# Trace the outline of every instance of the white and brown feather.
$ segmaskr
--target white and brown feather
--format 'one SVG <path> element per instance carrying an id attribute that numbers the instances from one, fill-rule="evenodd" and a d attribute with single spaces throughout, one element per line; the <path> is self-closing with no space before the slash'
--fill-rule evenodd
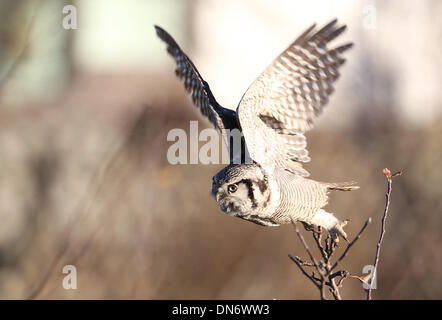
<path id="1" fill-rule="evenodd" d="M 315 30 L 315 25 L 311 26 L 271 63 L 259 77 L 250 86 L 240 102 L 237 111 L 251 158 L 264 166 L 278 166 L 302 176 L 309 176 L 308 172 L 302 168 L 301 163 L 310 161 L 307 149 L 307 143 L 304 133 L 312 128 L 315 117 L 319 116 L 333 91 L 333 84 L 339 76 L 339 68 L 345 61 L 341 54 L 351 47 L 350 43 L 330 49 L 326 45 L 345 30 L 345 26 L 338 27 L 335 19 L 318 31 Z M 265 145 L 264 141 L 270 142 Z"/>

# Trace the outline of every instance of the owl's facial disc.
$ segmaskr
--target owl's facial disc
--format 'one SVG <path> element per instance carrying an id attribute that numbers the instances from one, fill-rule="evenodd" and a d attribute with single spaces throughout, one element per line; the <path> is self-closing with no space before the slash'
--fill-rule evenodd
<path id="1" fill-rule="evenodd" d="M 214 186 L 212 188 L 212 194 L 216 200 L 217 203 L 224 213 L 231 215 L 238 215 L 247 205 L 249 190 L 247 185 L 242 181 L 237 182 L 226 182 L 219 186 L 214 182 Z"/>
<path id="2" fill-rule="evenodd" d="M 263 171 L 259 165 L 255 164 L 250 165 L 244 164 L 238 165 L 230 165 L 219 172 L 213 177 L 212 190 L 212 195 L 223 212 L 229 215 L 241 217 L 251 216 L 261 205 L 267 206 L 270 195 L 267 186 L 267 179 Z"/>

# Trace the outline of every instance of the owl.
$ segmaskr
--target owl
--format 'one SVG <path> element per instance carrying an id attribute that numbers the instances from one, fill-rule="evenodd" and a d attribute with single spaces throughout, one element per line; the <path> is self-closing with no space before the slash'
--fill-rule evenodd
<path id="1" fill-rule="evenodd" d="M 308 178 L 310 173 L 301 165 L 310 161 L 307 149 L 305 133 L 312 129 L 315 118 L 320 115 L 334 89 L 333 85 L 339 76 L 339 68 L 346 62 L 342 55 L 354 45 L 350 43 L 330 48 L 329 43 L 344 32 L 346 25 L 338 26 L 336 18 L 318 30 L 315 23 L 307 29 L 274 60 L 270 64 L 248 88 L 235 111 L 221 106 L 214 97 L 207 82 L 203 79 L 196 67 L 171 36 L 162 28 L 155 26 L 158 37 L 166 43 L 168 52 L 176 62 L 176 74 L 182 81 L 193 102 L 203 115 L 219 130 L 228 146 L 232 142 L 226 135 L 227 130 L 239 129 L 243 138 L 240 154 L 234 154 L 234 148 L 229 147 L 231 163 L 213 177 L 212 194 L 221 210 L 228 215 L 244 219 L 263 226 L 276 226 L 298 220 L 309 226 L 317 226 L 326 229 L 337 243 L 340 237 L 347 239 L 343 227 L 348 220 L 340 220 L 331 213 L 323 209 L 328 202 L 329 192 L 333 190 L 348 191 L 359 189 L 354 182 L 334 183 L 316 181 Z M 245 153 L 252 161 L 232 161 L 236 159 L 244 159 Z"/>

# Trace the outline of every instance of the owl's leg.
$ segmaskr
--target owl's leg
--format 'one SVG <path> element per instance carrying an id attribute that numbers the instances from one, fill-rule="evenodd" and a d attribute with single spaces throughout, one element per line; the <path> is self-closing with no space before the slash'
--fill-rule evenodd
<path id="1" fill-rule="evenodd" d="M 320 209 L 316 213 L 310 221 L 311 224 L 322 227 L 328 230 L 332 238 L 335 242 L 339 242 L 339 235 L 347 241 L 347 236 L 343 229 L 343 227 L 349 222 L 346 220 L 342 221 L 336 218 L 333 214 L 329 213 L 324 210 Z"/>

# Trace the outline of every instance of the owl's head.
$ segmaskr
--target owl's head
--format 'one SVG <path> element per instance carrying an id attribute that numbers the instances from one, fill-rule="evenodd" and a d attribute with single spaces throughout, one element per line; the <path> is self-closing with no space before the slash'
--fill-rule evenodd
<path id="1" fill-rule="evenodd" d="M 231 164 L 219 172 L 213 177 L 212 192 L 212 196 L 215 198 L 218 205 L 226 214 L 251 220 L 250 217 L 255 211 L 267 207 L 270 201 L 270 189 L 267 176 L 262 168 L 257 163 L 251 164 Z"/>

